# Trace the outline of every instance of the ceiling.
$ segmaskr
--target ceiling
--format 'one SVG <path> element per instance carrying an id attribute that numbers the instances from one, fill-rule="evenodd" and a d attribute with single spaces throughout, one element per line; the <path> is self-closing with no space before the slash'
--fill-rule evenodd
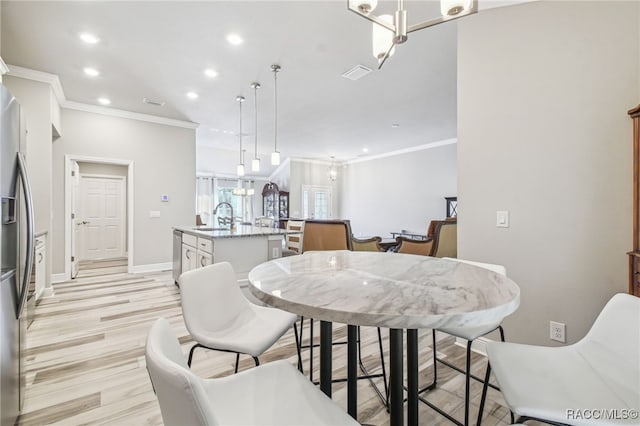
<path id="1" fill-rule="evenodd" d="M 371 52 L 371 23 L 348 11 L 345 1 L 167 1 L 111 2 L 6 1 L 2 3 L 2 56 L 6 63 L 58 75 L 67 100 L 94 105 L 99 97 L 109 97 L 112 108 L 198 123 L 197 146 L 239 151 L 239 110 L 236 95 L 245 95 L 243 118 L 243 142 L 248 163 L 254 152 L 254 94 L 250 84 L 256 80 L 263 86 L 258 92 L 258 149 L 264 167 L 274 146 L 274 81 L 270 66 L 275 62 L 283 68 L 278 75 L 278 148 L 284 156 L 329 160 L 331 156 L 343 161 L 366 155 L 373 155 L 456 137 L 456 21 L 412 33 L 379 71 Z M 439 14 L 439 1 L 406 2 L 410 22 Z M 359 64 L 372 68 L 372 72 L 357 81 L 346 80 L 341 74 Z M 101 39 L 95 46 L 84 43 L 77 35 L 88 31 Z M 234 32 L 244 39 L 244 44 L 235 46 L 228 43 L 225 36 Z M 101 71 L 98 77 L 87 77 L 83 71 L 86 66 Z M 164 102 L 165 106 L 153 106 L 141 102 L 144 97 Z M 208 67 L 219 73 L 214 79 L 204 75 Z M 185 97 L 190 90 L 200 96 L 194 100 Z M 229 168 L 220 172 L 235 172 L 235 164 L 229 164 Z M 393 10 L 395 2 L 383 6 Z"/>

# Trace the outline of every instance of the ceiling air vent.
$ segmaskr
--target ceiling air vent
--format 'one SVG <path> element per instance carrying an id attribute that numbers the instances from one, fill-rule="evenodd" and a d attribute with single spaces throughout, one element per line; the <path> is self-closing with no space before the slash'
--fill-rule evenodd
<path id="1" fill-rule="evenodd" d="M 354 81 L 359 79 L 363 77 L 372 71 L 371 69 L 366 67 L 362 65 L 356 65 L 356 66 L 342 74 L 343 77 Z"/>
<path id="2" fill-rule="evenodd" d="M 143 99 L 143 103 L 156 106 L 164 106 L 166 102 L 162 101 L 153 100 L 145 97 Z"/>

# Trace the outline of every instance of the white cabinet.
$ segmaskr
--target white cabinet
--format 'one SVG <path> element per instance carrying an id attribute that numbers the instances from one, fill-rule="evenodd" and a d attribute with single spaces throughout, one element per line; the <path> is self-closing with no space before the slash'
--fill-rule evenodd
<path id="1" fill-rule="evenodd" d="M 211 253 L 207 253 L 199 250 L 197 254 L 197 267 L 203 267 L 209 265 L 213 263 L 213 256 Z"/>
<path id="2" fill-rule="evenodd" d="M 199 237 L 189 234 L 183 233 L 182 242 L 182 272 L 184 272 L 209 265 L 213 263 L 213 242 L 211 239 Z"/>
<path id="3" fill-rule="evenodd" d="M 185 243 L 182 243 L 182 271 L 183 273 L 190 270 L 195 269 L 197 264 L 197 250 L 196 248 Z"/>

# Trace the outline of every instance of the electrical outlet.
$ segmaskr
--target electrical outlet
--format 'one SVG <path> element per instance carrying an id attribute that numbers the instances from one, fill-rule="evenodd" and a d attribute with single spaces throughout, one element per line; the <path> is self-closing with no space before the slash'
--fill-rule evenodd
<path id="1" fill-rule="evenodd" d="M 565 329 L 566 327 L 564 323 L 555 322 L 550 320 L 550 339 L 563 343 L 567 342 L 566 341 L 565 336 Z"/>

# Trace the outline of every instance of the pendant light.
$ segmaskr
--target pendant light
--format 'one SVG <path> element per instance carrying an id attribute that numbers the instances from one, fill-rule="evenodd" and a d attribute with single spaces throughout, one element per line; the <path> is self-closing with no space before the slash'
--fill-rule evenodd
<path id="1" fill-rule="evenodd" d="M 277 74 L 281 68 L 278 64 L 272 64 L 271 68 L 274 74 L 274 150 L 271 155 L 271 164 L 275 166 L 280 165 L 280 153 L 277 148 Z"/>
<path id="2" fill-rule="evenodd" d="M 243 96 L 237 96 L 235 101 L 238 101 L 240 114 L 239 121 L 239 141 L 240 149 L 239 147 L 240 161 L 237 167 L 237 176 L 241 177 L 245 175 L 245 171 L 243 155 L 242 142 L 242 104 L 245 99 Z"/>
<path id="3" fill-rule="evenodd" d="M 254 157 L 251 164 L 251 169 L 254 173 L 260 171 L 260 160 L 258 156 L 258 112 L 257 91 L 261 86 L 259 83 L 255 82 L 250 85 L 254 90 L 254 104 L 255 116 L 254 139 Z"/>
<path id="4" fill-rule="evenodd" d="M 377 15 L 374 11 L 378 4 L 378 0 L 347 0 L 348 9 L 353 12 L 373 23 L 373 55 L 378 61 L 378 69 L 380 69 L 387 59 L 393 54 L 395 46 L 407 41 L 409 33 L 427 28 L 446 22 L 476 13 L 478 9 L 478 0 L 440 0 L 440 16 L 435 16 L 424 21 L 410 24 L 407 11 L 404 6 L 405 0 L 397 0 L 397 8 L 393 15 Z"/>
<path id="5" fill-rule="evenodd" d="M 331 163 L 327 173 L 328 175 L 329 180 L 333 182 L 337 179 L 337 174 L 338 174 L 335 162 L 335 157 L 331 155 Z"/>

